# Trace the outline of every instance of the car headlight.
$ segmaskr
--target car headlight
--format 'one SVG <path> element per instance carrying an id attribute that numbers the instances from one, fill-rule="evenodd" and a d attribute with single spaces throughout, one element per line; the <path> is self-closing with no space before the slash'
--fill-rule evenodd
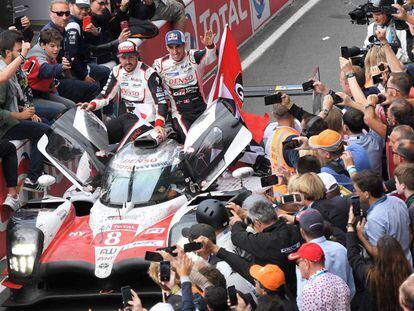
<path id="1" fill-rule="evenodd" d="M 44 236 L 42 231 L 35 227 L 25 227 L 17 226 L 10 229 L 7 234 L 7 256 L 8 260 L 9 276 L 12 282 L 19 284 L 22 284 L 28 281 L 34 272 L 43 248 Z"/>

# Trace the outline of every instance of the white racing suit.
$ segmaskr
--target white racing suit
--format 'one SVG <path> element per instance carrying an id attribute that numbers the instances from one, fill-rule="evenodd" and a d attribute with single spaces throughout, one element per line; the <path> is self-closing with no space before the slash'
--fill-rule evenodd
<path id="1" fill-rule="evenodd" d="M 149 123 L 156 126 L 164 126 L 168 113 L 168 108 L 165 97 L 165 92 L 160 77 L 154 69 L 139 61 L 134 71 L 128 72 L 120 65 L 115 66 L 112 70 L 106 85 L 99 96 L 90 103 L 95 106 L 94 110 L 97 110 L 109 104 L 110 100 L 120 93 L 120 101 L 125 105 L 127 112 L 112 120 L 106 124 L 108 132 L 109 144 L 120 142 L 123 137 L 122 145 L 128 141 L 135 138 L 144 131 L 135 129 L 131 134 L 130 130 L 139 119 L 143 119 Z"/>
<path id="2" fill-rule="evenodd" d="M 217 52 L 216 48 L 206 48 L 202 50 L 196 50 L 192 49 L 187 51 L 183 59 L 179 62 L 175 61 L 167 55 L 154 61 L 153 67 L 162 77 L 164 86 L 168 93 L 171 104 L 171 111 L 173 120 L 173 126 L 178 135 L 178 141 L 183 142 L 192 123 L 203 113 L 206 108 L 206 103 L 203 88 L 203 76 L 205 67 L 215 61 L 217 57 Z"/>

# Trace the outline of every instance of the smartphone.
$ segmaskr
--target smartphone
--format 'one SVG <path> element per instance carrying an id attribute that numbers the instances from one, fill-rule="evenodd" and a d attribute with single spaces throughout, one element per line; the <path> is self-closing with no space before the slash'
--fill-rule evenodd
<path id="1" fill-rule="evenodd" d="M 303 91 L 307 91 L 315 89 L 314 88 L 313 84 L 314 82 L 315 81 L 311 80 L 303 83 L 302 84 Z"/>
<path id="2" fill-rule="evenodd" d="M 202 249 L 203 245 L 202 243 L 198 242 L 192 242 L 184 244 L 184 252 L 191 252 L 196 251 Z"/>
<path id="3" fill-rule="evenodd" d="M 264 97 L 265 103 L 266 106 L 276 104 L 280 104 L 282 101 L 282 94 L 280 93 L 275 93 L 277 94 L 268 95 Z"/>
<path id="4" fill-rule="evenodd" d="M 291 141 L 286 141 L 282 142 L 282 148 L 285 150 L 289 150 L 299 148 L 302 144 L 302 142 L 298 140 L 289 140 Z"/>
<path id="5" fill-rule="evenodd" d="M 278 176 L 276 175 L 271 175 L 267 176 L 261 177 L 261 186 L 262 188 L 275 185 L 279 183 Z"/>
<path id="6" fill-rule="evenodd" d="M 156 252 L 146 251 L 145 255 L 145 259 L 146 261 L 159 262 L 163 261 L 163 259 L 162 255 Z"/>
<path id="7" fill-rule="evenodd" d="M 164 251 L 168 253 L 174 257 L 175 257 L 179 254 L 173 252 L 176 250 L 176 245 L 172 245 L 174 246 L 170 246 L 161 248 L 157 248 L 156 251 Z"/>
<path id="8" fill-rule="evenodd" d="M 14 22 L 14 26 L 15 26 L 17 30 L 23 30 L 22 22 L 21 19 L 25 16 L 17 16 L 19 17 L 15 17 Z"/>
<path id="9" fill-rule="evenodd" d="M 82 30 L 85 31 L 87 26 L 91 24 L 92 20 L 91 22 L 91 16 L 84 16 L 82 19 Z"/>
<path id="10" fill-rule="evenodd" d="M 298 194 L 286 194 L 288 195 L 283 195 L 280 197 L 281 199 L 282 204 L 284 204 L 300 202 L 302 201 L 301 196 Z"/>
<path id="11" fill-rule="evenodd" d="M 331 94 L 331 95 L 333 99 L 333 104 L 336 105 L 337 105 L 343 102 L 343 99 L 335 93 Z"/>
<path id="12" fill-rule="evenodd" d="M 352 195 L 350 199 L 351 201 L 352 208 L 354 215 L 355 216 L 359 216 L 361 215 L 360 200 L 359 196 L 355 195 L 353 197 Z"/>
<path id="13" fill-rule="evenodd" d="M 378 65 L 378 67 L 380 71 L 384 71 L 385 69 L 385 65 L 382 63 Z"/>
<path id="14" fill-rule="evenodd" d="M 121 21 L 120 24 L 121 31 L 125 29 L 129 29 L 129 22 L 127 21 Z"/>
<path id="15" fill-rule="evenodd" d="M 373 82 L 374 84 L 378 84 L 382 82 L 383 81 L 382 79 L 382 75 L 380 74 L 376 75 L 374 75 L 372 76 Z"/>
<path id="16" fill-rule="evenodd" d="M 380 104 L 386 101 L 386 96 L 383 94 L 379 94 L 377 95 L 378 97 L 378 103 Z"/>
<path id="17" fill-rule="evenodd" d="M 160 281 L 163 281 L 168 282 L 170 279 L 171 270 L 171 266 L 169 261 L 161 261 L 160 264 Z"/>
<path id="18" fill-rule="evenodd" d="M 124 308 L 128 307 L 129 306 L 128 301 L 132 301 L 133 300 L 132 298 L 131 287 L 129 286 L 123 286 L 125 287 L 121 287 L 121 291 L 123 303 Z"/>
<path id="19" fill-rule="evenodd" d="M 65 51 L 64 56 L 68 61 L 70 64 L 71 66 L 72 64 L 72 62 L 70 56 L 68 52 L 66 52 Z"/>
<path id="20" fill-rule="evenodd" d="M 227 289 L 228 296 L 230 303 L 231 306 L 234 306 L 238 304 L 237 297 L 236 289 L 234 285 L 230 286 Z"/>
<path id="21" fill-rule="evenodd" d="M 341 57 L 348 59 L 349 59 L 349 51 L 348 47 L 346 47 L 342 46 L 341 48 L 340 46 L 341 52 Z"/>

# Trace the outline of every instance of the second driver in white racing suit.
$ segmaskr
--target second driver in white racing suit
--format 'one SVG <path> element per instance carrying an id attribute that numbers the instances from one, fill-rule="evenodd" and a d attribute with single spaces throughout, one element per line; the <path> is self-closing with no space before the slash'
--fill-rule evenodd
<path id="1" fill-rule="evenodd" d="M 165 133 L 164 126 L 168 113 L 168 108 L 165 96 L 165 91 L 160 77 L 156 71 L 152 68 L 140 61 L 136 44 L 130 41 L 125 41 L 118 46 L 118 57 L 120 61 L 119 65 L 115 66 L 112 70 L 107 83 L 100 95 L 89 103 L 83 103 L 80 107 L 90 111 L 97 110 L 105 106 L 120 92 L 120 100 L 125 106 L 127 112 L 122 114 L 106 123 L 108 133 L 109 143 L 112 144 L 122 141 L 121 145 L 125 144 L 128 140 L 133 140 L 150 127 L 143 128 L 134 126 L 141 118 L 154 126 L 161 140 L 165 139 Z"/>
<path id="2" fill-rule="evenodd" d="M 183 32 L 176 30 L 172 30 L 167 33 L 165 39 L 167 49 L 169 53 L 163 57 L 155 60 L 153 66 L 155 70 L 159 73 L 163 80 L 164 87 L 168 91 L 171 108 L 173 128 L 178 133 L 178 141 L 182 143 L 184 142 L 188 130 L 194 121 L 203 113 L 206 108 L 206 103 L 203 88 L 203 75 L 205 67 L 215 61 L 218 53 L 214 43 L 214 35 L 212 31 L 207 31 L 201 38 L 201 42 L 205 45 L 205 49 L 199 50 L 192 49 L 185 51 L 185 38 Z"/>

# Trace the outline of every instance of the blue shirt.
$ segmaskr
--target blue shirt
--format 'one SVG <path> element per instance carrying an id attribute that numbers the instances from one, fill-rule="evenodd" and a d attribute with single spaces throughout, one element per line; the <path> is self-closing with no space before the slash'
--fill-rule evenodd
<path id="1" fill-rule="evenodd" d="M 384 235 L 390 235 L 399 241 L 409 262 L 412 263 L 412 258 L 409 247 L 409 232 L 410 220 L 408 210 L 406 204 L 400 199 L 394 196 L 386 196 L 380 199 L 370 206 L 367 212 L 367 222 L 364 230 L 367 238 L 372 245 L 376 246 L 378 239 Z"/>
<path id="2" fill-rule="evenodd" d="M 323 250 L 325 257 L 325 268 L 330 272 L 342 278 L 348 286 L 350 290 L 351 298 L 355 295 L 355 286 L 352 271 L 347 258 L 347 250 L 344 246 L 339 243 L 327 240 L 324 236 L 311 240 L 310 242 L 318 244 Z M 299 297 L 302 291 L 308 280 L 302 278 L 300 271 L 298 267 L 296 267 L 297 285 L 297 297 Z"/>
<path id="3" fill-rule="evenodd" d="M 346 150 L 351 152 L 354 163 L 357 171 L 360 172 L 364 170 L 372 169 L 368 159 L 368 156 L 364 148 L 357 144 L 354 144 L 346 147 Z M 331 174 L 335 178 L 339 185 L 346 187 L 349 191 L 354 191 L 351 178 L 347 175 L 338 173 L 328 166 L 321 167 L 321 172 L 325 172 Z M 337 160 L 333 160 L 335 161 L 346 170 L 346 169 L 341 158 Z"/>
<path id="4" fill-rule="evenodd" d="M 385 146 L 385 140 L 374 131 L 370 130 L 367 134 L 350 135 L 348 139 L 348 146 L 358 145 L 362 147 L 366 152 L 369 162 L 373 170 L 379 173 L 383 172 L 382 171 L 382 156 L 383 150 Z M 348 147 L 349 151 L 351 147 Z"/>

